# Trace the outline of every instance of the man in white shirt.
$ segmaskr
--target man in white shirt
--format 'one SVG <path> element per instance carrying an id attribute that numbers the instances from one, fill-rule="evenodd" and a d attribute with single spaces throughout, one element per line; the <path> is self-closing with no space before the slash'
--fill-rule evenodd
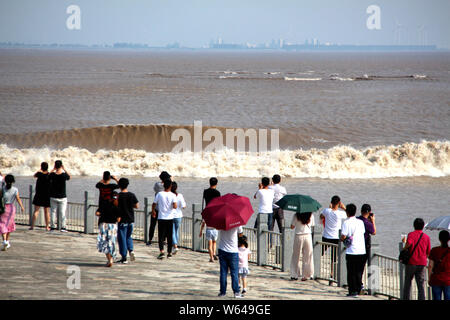
<path id="1" fill-rule="evenodd" d="M 287 193 L 286 188 L 280 185 L 281 179 L 280 175 L 277 174 L 272 177 L 273 186 L 272 184 L 268 188 L 274 190 L 273 211 L 272 215 L 269 214 L 269 220 L 268 222 L 270 225 L 268 230 L 273 231 L 276 220 L 278 226 L 279 232 L 283 231 L 282 227 L 284 226 L 284 213 L 282 208 L 275 204 L 278 201 L 284 197 Z"/>
<path id="2" fill-rule="evenodd" d="M 227 281 L 228 269 L 230 269 L 230 273 L 232 281 L 232 289 L 236 298 L 241 298 L 238 275 L 239 265 L 238 235 L 240 237 L 243 233 L 243 228 L 240 226 L 227 230 L 219 230 L 219 235 L 218 252 L 220 267 L 220 292 L 218 296 L 221 297 L 226 295 Z"/>
<path id="3" fill-rule="evenodd" d="M 342 224 L 341 240 L 343 241 L 349 237 L 351 240 L 351 244 L 346 247 L 346 256 L 347 276 L 348 288 L 349 292 L 347 296 L 357 297 L 362 288 L 362 277 L 364 269 L 366 253 L 364 236 L 365 230 L 364 223 L 355 217 L 356 211 L 356 207 L 353 203 L 346 206 L 346 213 L 348 217 Z"/>
<path id="4" fill-rule="evenodd" d="M 320 217 L 324 226 L 322 237 L 322 242 L 336 244 L 338 244 L 339 240 L 339 231 L 341 228 L 341 222 L 347 218 L 346 212 L 338 209 L 342 209 L 345 210 L 345 205 L 343 205 L 339 196 L 336 195 L 331 198 L 331 203 L 329 208 L 326 208 L 321 212 Z M 336 265 L 337 257 L 337 248 L 333 247 L 331 249 L 331 278 L 333 278 Z M 322 256 L 327 249 L 325 246 L 322 246 Z"/>
<path id="5" fill-rule="evenodd" d="M 155 218 L 157 215 L 156 208 L 158 205 L 158 235 L 160 254 L 157 259 L 164 259 L 164 242 L 167 238 L 167 244 L 168 250 L 167 258 L 172 257 L 173 235 L 173 223 L 174 213 L 173 209 L 177 209 L 177 198 L 175 194 L 171 192 L 172 181 L 168 179 L 163 182 L 164 190 L 165 191 L 161 191 L 156 194 L 154 201 L 152 205 L 152 216 Z"/>
<path id="6" fill-rule="evenodd" d="M 261 183 L 259 183 L 259 190 L 254 194 L 254 199 L 259 199 L 258 214 L 257 218 L 255 222 L 254 228 L 257 228 L 258 223 L 259 219 L 259 215 L 264 214 L 268 214 L 268 228 L 270 228 L 270 220 L 272 220 L 273 211 L 272 207 L 274 198 L 274 190 L 269 189 L 270 179 L 267 177 L 263 177 Z"/>
<path id="7" fill-rule="evenodd" d="M 322 241 L 337 244 L 339 240 L 339 231 L 341 228 L 341 222 L 347 218 L 346 212 L 338 209 L 342 209 L 345 210 L 346 208 L 342 203 L 339 196 L 332 196 L 330 207 L 323 209 L 320 215 L 320 218 L 324 224 L 324 227 Z"/>

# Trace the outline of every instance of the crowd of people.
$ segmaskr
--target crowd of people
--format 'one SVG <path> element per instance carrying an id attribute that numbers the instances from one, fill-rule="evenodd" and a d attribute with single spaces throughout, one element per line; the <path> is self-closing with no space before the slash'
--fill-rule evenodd
<path id="1" fill-rule="evenodd" d="M 375 217 L 369 204 L 361 205 L 361 216 L 356 217 L 357 207 L 352 203 L 344 205 L 338 195 L 331 197 L 330 206 L 320 211 L 320 219 L 323 226 L 322 243 L 334 245 L 342 241 L 345 247 L 348 291 L 348 297 L 356 297 L 364 291 L 362 279 L 366 263 L 371 256 L 371 237 L 377 233 Z M 100 191 L 97 211 L 99 231 L 97 242 L 98 251 L 105 254 L 107 261 L 106 266 L 111 267 L 115 262 L 125 264 L 136 259 L 134 252 L 132 236 L 134 224 L 134 210 L 139 208 L 139 201 L 133 192 L 128 191 L 129 181 L 126 177 L 118 179 L 105 170 L 102 178 L 95 186 Z M 425 299 L 426 268 L 428 268 L 428 282 L 432 288 L 433 299 L 441 299 L 450 300 L 450 256 L 448 252 L 449 232 L 444 230 L 439 233 L 440 246 L 430 249 L 430 237 L 423 232 L 425 222 L 418 217 L 414 222 L 414 230 L 404 239 L 405 245 L 411 256 L 405 267 L 405 285 L 402 295 L 405 300 L 410 299 L 412 278 L 416 280 L 419 299 Z M 199 237 L 203 237 L 203 231 L 206 225 L 205 236 L 208 242 L 209 263 L 219 260 L 220 270 L 220 285 L 219 296 L 226 296 L 228 271 L 231 276 L 231 285 L 235 298 L 241 298 L 248 291 L 247 276 L 249 272 L 248 262 L 251 252 L 241 226 L 226 230 L 217 230 L 202 221 Z M 178 186 L 169 173 L 163 171 L 159 176 L 160 181 L 155 183 L 148 245 L 152 245 L 156 224 L 158 228 L 159 259 L 170 258 L 178 252 L 179 231 L 186 202 L 182 194 L 178 192 Z M 48 172 L 48 163 L 43 162 L 39 171 L 35 173 L 36 183 L 36 191 L 33 201 L 35 207 L 30 230 L 34 230 L 35 222 L 42 206 L 44 209 L 46 229 L 50 231 L 56 229 L 66 232 L 66 210 L 67 206 L 66 183 L 71 177 L 60 160 L 56 160 L 52 170 Z M 312 212 L 294 213 L 289 227 L 295 232 L 290 269 L 291 281 L 299 280 L 306 281 L 314 279 L 314 271 L 312 231 L 316 223 Z M 268 230 L 273 231 L 276 220 L 280 232 L 285 232 L 284 212 L 276 203 L 287 194 L 286 188 L 281 185 L 281 176 L 276 174 L 271 178 L 263 177 L 254 196 L 258 201 L 258 210 L 254 227 L 258 226 L 261 215 L 266 215 Z M 1 197 L 4 207 L 0 216 L 0 232 L 3 240 L 1 250 L 5 251 L 10 248 L 10 233 L 15 231 L 15 200 L 24 212 L 18 189 L 12 186 L 16 179 L 10 174 L 3 177 L 0 172 Z M 212 177 L 209 181 L 210 187 L 203 191 L 202 210 L 213 199 L 221 196 L 218 186 L 218 178 Z M 337 250 L 331 250 L 331 278 L 334 278 L 337 255 Z M 322 256 L 327 251 L 326 244 L 322 249 Z M 117 244 L 121 258 L 117 259 Z M 59 228 L 54 224 L 58 221 Z"/>

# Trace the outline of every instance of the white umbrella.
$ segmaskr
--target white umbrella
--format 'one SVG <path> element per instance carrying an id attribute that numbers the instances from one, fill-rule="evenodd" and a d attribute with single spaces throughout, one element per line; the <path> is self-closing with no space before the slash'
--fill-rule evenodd
<path id="1" fill-rule="evenodd" d="M 449 230 L 450 232 L 450 216 L 442 216 L 437 218 L 426 224 L 425 228 L 429 230 Z"/>

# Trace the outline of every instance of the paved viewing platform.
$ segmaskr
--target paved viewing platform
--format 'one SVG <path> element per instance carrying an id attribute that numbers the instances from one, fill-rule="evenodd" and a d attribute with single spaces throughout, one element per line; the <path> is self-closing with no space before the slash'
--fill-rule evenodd
<path id="1" fill-rule="evenodd" d="M 105 267 L 106 261 L 105 255 L 96 250 L 96 235 L 90 235 L 74 232 L 62 233 L 58 231 L 48 232 L 41 228 L 30 231 L 27 226 L 18 225 L 16 231 L 11 234 L 11 247 L 6 251 L 0 251 L 0 267 L 1 281 L 0 300 L 45 299 L 118 299 L 122 300 L 139 299 L 215 300 L 234 299 L 229 275 L 226 297 L 217 297 L 219 290 L 219 262 L 210 263 L 208 254 L 181 248 L 179 252 L 171 258 L 162 260 L 157 259 L 159 251 L 156 243 L 147 246 L 141 241 L 134 241 L 136 260 L 125 265 L 116 263 L 110 268 Z M 384 298 L 365 295 L 354 298 L 346 297 L 347 289 L 327 285 L 329 281 L 291 281 L 289 273 L 267 267 L 249 264 L 250 274 L 248 278 L 248 291 L 243 300 L 384 300 Z M 79 270 L 80 288 L 76 288 L 76 270 Z"/>

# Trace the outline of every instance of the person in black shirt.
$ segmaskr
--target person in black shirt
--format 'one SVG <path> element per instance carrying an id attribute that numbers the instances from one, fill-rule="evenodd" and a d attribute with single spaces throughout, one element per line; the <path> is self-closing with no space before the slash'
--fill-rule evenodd
<path id="1" fill-rule="evenodd" d="M 35 207 L 31 225 L 30 230 L 34 230 L 35 223 L 41 207 L 43 207 L 45 216 L 46 230 L 49 231 L 50 229 L 50 193 L 49 195 L 50 189 L 48 166 L 48 162 L 42 162 L 40 170 L 34 174 L 34 177 L 37 178 L 35 191 L 35 195 L 33 199 L 33 203 Z"/>
<path id="2" fill-rule="evenodd" d="M 116 256 L 116 248 L 117 226 L 117 222 L 121 222 L 120 213 L 118 206 L 118 194 L 114 191 L 111 196 L 111 200 L 107 200 L 102 203 L 102 205 L 96 213 L 99 218 L 98 224 L 99 228 L 99 234 L 97 240 L 97 245 L 98 251 L 103 253 L 106 255 L 107 261 L 106 267 L 111 267 Z"/>
<path id="3" fill-rule="evenodd" d="M 122 258 L 119 262 L 122 263 L 128 263 L 127 258 L 127 253 L 129 252 L 131 261 L 135 261 L 135 257 L 133 249 L 133 242 L 131 236 L 133 231 L 134 221 L 134 209 L 139 209 L 139 204 L 137 199 L 134 193 L 128 191 L 129 180 L 125 178 L 121 178 L 118 183 L 119 187 L 121 191 L 118 196 L 118 205 L 119 211 L 120 221 L 118 225 L 118 235 L 119 251 Z"/>
<path id="4" fill-rule="evenodd" d="M 58 213 L 58 217 L 61 217 L 62 221 L 60 221 L 61 225 L 61 232 L 66 232 L 66 212 L 67 204 L 66 185 L 66 181 L 70 179 L 70 175 L 63 165 L 61 160 L 56 160 L 54 168 L 49 174 L 50 188 L 50 193 L 51 221 L 52 229 L 56 228 L 55 222 L 57 213 Z"/>
<path id="5" fill-rule="evenodd" d="M 216 250 L 216 243 L 218 236 L 218 231 L 214 228 L 207 226 L 205 235 L 208 242 L 208 250 L 210 257 L 210 262 L 214 262 L 214 260 L 219 260 L 215 254 Z M 220 192 L 217 189 L 218 179 L 214 177 L 209 179 L 210 188 L 204 190 L 203 194 L 202 205 L 202 209 L 207 206 L 210 201 L 215 198 L 221 196 Z M 203 229 L 206 223 L 203 219 L 200 231 L 199 237 L 202 237 Z"/>
<path id="6" fill-rule="evenodd" d="M 99 205 L 98 203 L 99 209 L 99 211 L 104 204 L 108 205 L 112 200 L 113 191 L 119 188 L 119 187 L 117 183 L 111 183 L 111 179 L 117 182 L 118 182 L 117 178 L 116 177 L 111 175 L 109 171 L 105 171 L 103 174 L 103 179 L 99 181 L 96 185 L 96 188 L 99 189 Z"/>

